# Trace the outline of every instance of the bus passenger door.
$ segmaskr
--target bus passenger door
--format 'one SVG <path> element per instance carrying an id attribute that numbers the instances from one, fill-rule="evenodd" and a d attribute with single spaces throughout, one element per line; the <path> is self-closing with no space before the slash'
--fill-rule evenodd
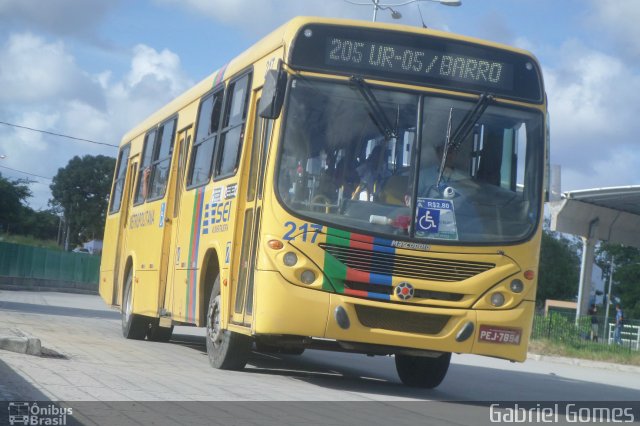
<path id="1" fill-rule="evenodd" d="M 114 271 L 114 280 L 112 305 L 119 306 L 122 298 L 124 276 L 126 261 L 125 257 L 127 253 L 125 249 L 127 246 L 127 238 L 129 219 L 129 210 L 132 203 L 133 186 L 138 169 L 139 155 L 134 155 L 129 162 L 124 191 L 122 197 L 120 225 L 117 236 Z"/>
<path id="2" fill-rule="evenodd" d="M 171 229 L 168 231 L 169 243 L 167 254 L 168 259 L 164 262 L 164 271 L 166 278 L 166 287 L 162 297 L 160 305 L 161 315 L 173 314 L 172 309 L 176 275 L 176 269 L 179 268 L 179 247 L 180 211 L 182 194 L 185 187 L 185 173 L 189 146 L 191 141 L 192 127 L 190 126 L 178 131 L 176 141 L 177 158 L 173 176 L 175 176 L 170 183 L 171 195 L 173 199 L 168 201 L 168 210 L 166 213 L 166 220 Z"/>
<path id="3" fill-rule="evenodd" d="M 236 284 L 231 306 L 232 312 L 231 321 L 236 324 L 247 326 L 251 326 L 253 318 L 254 297 L 254 273 L 260 230 L 264 181 L 268 149 L 271 135 L 272 120 L 263 119 L 256 114 L 261 91 L 257 91 L 254 95 L 253 109 L 254 114 L 252 143 L 249 148 L 249 163 L 244 165 L 249 171 L 243 174 L 243 181 L 239 187 L 245 189 L 239 194 L 244 200 L 244 210 L 238 211 L 238 218 L 243 218 L 241 223 L 236 228 L 235 242 L 242 244 L 234 249 L 235 258 L 233 276 Z"/>

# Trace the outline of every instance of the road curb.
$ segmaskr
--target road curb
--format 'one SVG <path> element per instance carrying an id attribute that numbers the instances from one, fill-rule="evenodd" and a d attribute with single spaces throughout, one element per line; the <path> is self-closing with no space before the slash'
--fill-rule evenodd
<path id="1" fill-rule="evenodd" d="M 19 353 L 40 356 L 42 355 L 42 347 L 40 339 L 32 336 L 18 329 L 12 329 L 7 333 L 0 334 L 0 349 Z"/>
<path id="2" fill-rule="evenodd" d="M 527 353 L 527 360 L 540 361 L 562 364 L 567 365 L 572 365 L 582 367 L 611 370 L 625 372 L 640 373 L 640 367 L 632 365 L 620 364 L 592 360 L 546 355 L 535 354 L 533 353 Z"/>
<path id="3" fill-rule="evenodd" d="M 6 284 L 0 281 L 0 290 L 11 291 L 19 291 L 42 292 L 49 292 L 70 293 L 90 295 L 95 295 L 99 294 L 97 289 L 80 288 L 70 287 L 54 287 L 46 285 L 20 285 Z"/>

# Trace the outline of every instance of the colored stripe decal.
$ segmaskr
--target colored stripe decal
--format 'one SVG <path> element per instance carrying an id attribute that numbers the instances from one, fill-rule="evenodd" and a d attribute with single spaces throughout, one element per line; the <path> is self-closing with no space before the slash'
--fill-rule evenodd
<path id="1" fill-rule="evenodd" d="M 375 238 L 373 243 L 374 245 L 374 250 L 380 252 L 395 254 L 396 249 L 391 244 L 393 243 L 389 240 L 388 240 L 380 238 Z"/>
<path id="2" fill-rule="evenodd" d="M 362 271 L 347 267 L 346 272 L 346 277 L 345 277 L 347 281 L 359 282 L 363 282 L 366 283 L 370 282 L 370 273 Z"/>
<path id="3" fill-rule="evenodd" d="M 370 243 L 368 243 L 357 241 L 351 240 L 349 244 L 351 248 L 361 249 L 364 250 L 373 251 L 374 249 L 374 245 Z"/>
<path id="4" fill-rule="evenodd" d="M 215 87 L 216 86 L 222 82 L 224 77 L 224 74 L 228 65 L 229 64 L 225 64 L 223 67 L 218 70 L 215 77 L 214 78 L 213 86 Z"/>
<path id="5" fill-rule="evenodd" d="M 185 314 L 187 322 L 195 320 L 195 305 L 197 285 L 197 267 L 198 253 L 201 229 L 204 197 L 204 187 L 197 190 L 194 202 L 190 238 L 188 261 L 188 284 L 185 297 L 186 303 L 186 309 Z"/>
<path id="6" fill-rule="evenodd" d="M 349 289 L 347 287 L 344 292 L 345 295 L 360 297 L 367 298 L 372 298 L 382 300 L 390 300 L 390 296 L 385 294 L 374 293 L 365 291 Z"/>
<path id="7" fill-rule="evenodd" d="M 389 300 L 388 295 L 345 288 L 344 283 L 346 281 L 388 286 L 392 286 L 393 272 L 393 265 L 390 265 L 390 274 L 386 275 L 368 272 L 348 267 L 340 262 L 325 250 L 324 266 L 325 274 L 322 289 L 355 296 Z M 377 263 L 377 255 L 384 253 L 395 253 L 395 248 L 390 245 L 392 241 L 384 239 L 358 234 L 354 234 L 328 227 L 326 244 L 359 249 L 366 251 L 359 256 L 359 262 L 364 269 Z M 380 244 L 388 244 L 386 246 Z"/>
<path id="8" fill-rule="evenodd" d="M 344 293 L 344 281 L 347 275 L 347 267 L 326 251 L 325 250 L 324 263 L 324 275 L 322 289 L 328 291 L 334 291 L 340 293 Z M 327 244 L 344 245 L 344 239 L 350 240 L 350 233 L 332 228 L 328 226 L 326 241 Z"/>
<path id="9" fill-rule="evenodd" d="M 355 290 L 346 288 L 344 292 L 344 294 L 353 296 L 362 297 L 366 297 L 368 296 L 368 292 L 359 290 Z"/>
<path id="10" fill-rule="evenodd" d="M 370 275 L 370 281 L 372 284 L 383 285 L 391 286 L 392 284 L 392 275 L 384 275 L 372 273 L 368 275 Z"/>

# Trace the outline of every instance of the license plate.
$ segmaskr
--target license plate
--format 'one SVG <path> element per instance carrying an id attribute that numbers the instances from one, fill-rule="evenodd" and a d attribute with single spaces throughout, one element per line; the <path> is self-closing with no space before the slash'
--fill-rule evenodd
<path id="1" fill-rule="evenodd" d="M 521 329 L 517 328 L 506 328 L 481 325 L 480 327 L 478 340 L 485 342 L 503 344 L 512 344 L 516 345 L 520 344 L 521 338 Z"/>

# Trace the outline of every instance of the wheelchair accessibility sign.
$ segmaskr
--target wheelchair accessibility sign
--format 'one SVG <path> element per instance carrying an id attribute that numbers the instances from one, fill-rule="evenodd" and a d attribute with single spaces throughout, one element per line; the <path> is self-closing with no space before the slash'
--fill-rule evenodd
<path id="1" fill-rule="evenodd" d="M 416 236 L 424 238 L 448 240 L 457 240 L 458 236 L 453 203 L 449 200 L 425 198 L 417 198 L 416 231 Z"/>

